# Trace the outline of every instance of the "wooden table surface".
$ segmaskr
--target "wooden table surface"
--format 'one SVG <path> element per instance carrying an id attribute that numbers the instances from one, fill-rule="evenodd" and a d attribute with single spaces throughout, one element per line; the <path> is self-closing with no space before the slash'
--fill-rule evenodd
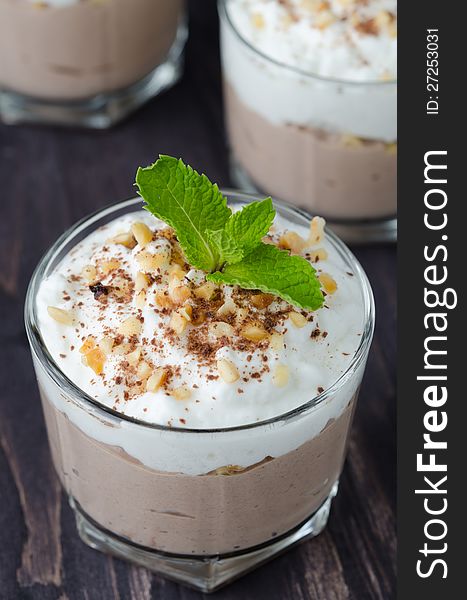
<path id="1" fill-rule="evenodd" d="M 190 1 L 191 36 L 187 48 L 186 70 L 182 82 L 113 130 L 101 132 L 34 127 L 0 127 L 0 312 L 1 316 L 0 343 L 2 354 L 0 365 L 0 600 L 21 598 L 73 600 L 132 599 L 197 599 L 203 595 L 87 548 L 78 538 L 71 511 L 52 468 L 40 403 L 23 325 L 22 308 L 27 283 L 40 256 L 65 228 L 97 207 L 133 194 L 132 183 L 136 167 L 151 163 L 158 153 L 178 155 L 222 185 L 230 185 L 223 123 L 215 3 L 211 0 Z M 214 595 L 215 599 L 345 600 L 386 599 L 395 597 L 395 283 L 396 255 L 394 246 L 355 248 L 374 288 L 377 310 L 377 326 L 338 496 L 334 501 L 328 528 L 317 538 L 299 546 Z"/>

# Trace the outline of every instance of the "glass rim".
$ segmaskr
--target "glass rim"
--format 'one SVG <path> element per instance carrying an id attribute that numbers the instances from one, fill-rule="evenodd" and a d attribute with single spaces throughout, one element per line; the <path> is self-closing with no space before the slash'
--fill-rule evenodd
<path id="1" fill-rule="evenodd" d="M 255 422 L 227 427 L 205 428 L 192 428 L 164 425 L 145 421 L 119 412 L 95 399 L 84 391 L 64 373 L 49 352 L 40 332 L 35 301 L 38 288 L 49 265 L 71 239 L 96 221 L 117 211 L 142 203 L 142 199 L 138 196 L 110 204 L 82 218 L 66 230 L 43 255 L 33 272 L 26 293 L 24 309 L 25 327 L 31 351 L 45 369 L 47 373 L 60 388 L 79 400 L 79 404 L 89 411 L 91 407 L 101 413 L 106 418 L 113 417 L 144 428 L 177 433 L 209 434 L 238 431 L 267 426 L 277 422 L 290 420 L 325 401 L 338 391 L 366 358 L 372 341 L 375 323 L 375 310 L 374 299 L 370 283 L 360 263 L 344 242 L 331 231 L 326 228 L 326 235 L 341 256 L 351 262 L 354 273 L 361 285 L 364 307 L 362 335 L 358 346 L 348 366 L 329 387 L 297 407 L 275 416 Z M 257 200 L 260 196 L 229 188 L 219 188 L 227 198 L 234 196 L 236 201 L 246 203 Z M 309 221 L 312 217 L 306 211 L 286 202 L 273 199 L 274 206 L 280 211 L 293 213 Z"/>
<path id="2" fill-rule="evenodd" d="M 397 85 L 397 78 L 388 80 L 373 80 L 357 81 L 350 79 L 342 79 L 334 77 L 329 77 L 317 74 L 317 73 L 296 67 L 287 63 L 280 61 L 265 53 L 246 39 L 242 34 L 235 26 L 227 8 L 228 0 L 218 0 L 218 8 L 220 19 L 227 23 L 238 39 L 254 53 L 266 61 L 276 66 L 295 73 L 303 77 L 323 82 L 360 87 L 370 86 L 379 87 L 392 86 Z"/>

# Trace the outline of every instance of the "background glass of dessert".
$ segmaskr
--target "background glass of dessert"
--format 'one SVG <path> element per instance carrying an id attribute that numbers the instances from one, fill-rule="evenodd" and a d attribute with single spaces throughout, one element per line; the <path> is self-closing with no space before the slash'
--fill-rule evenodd
<path id="1" fill-rule="evenodd" d="M 291 400 L 294 410 L 259 422 L 225 428 L 197 429 L 153 424 L 118 412 L 93 398 L 80 389 L 79 382 L 70 380 L 52 356 L 45 343 L 38 315 L 38 293 L 42 282 L 78 244 L 97 229 L 131 212 L 141 220 L 141 198 L 136 198 L 105 209 L 76 225 L 58 240 L 41 261 L 32 277 L 26 300 L 25 321 L 43 405 L 53 462 L 75 512 L 78 530 L 82 540 L 92 547 L 132 561 L 204 591 L 213 590 L 300 541 L 317 535 L 325 526 L 344 460 L 353 413 L 373 334 L 374 322 L 373 296 L 366 276 L 350 251 L 330 231 L 326 235 L 328 248 L 338 260 L 355 293 L 358 346 L 341 375 L 328 387 Z M 274 207 L 290 228 L 309 228 L 309 216 L 297 209 L 277 202 Z M 229 204 L 241 205 L 259 199 L 251 195 L 225 191 Z"/>
<path id="2" fill-rule="evenodd" d="M 335 231 L 348 242 L 395 240 L 396 235 L 396 82 L 392 74 L 382 68 L 385 64 L 395 68 L 396 38 L 395 14 L 382 9 L 389 3 L 333 0 L 323 2 L 316 0 L 219 0 L 221 31 L 221 47 L 227 129 L 231 151 L 231 171 L 234 182 L 244 189 L 259 190 L 323 216 Z M 345 42 L 358 43 L 358 55 L 349 57 Z M 346 77 L 316 75 L 320 70 L 329 73 L 345 73 Z M 379 78 L 374 80 L 375 65 L 381 66 Z M 369 56 L 373 62 L 370 70 L 365 61 Z M 307 68 L 310 63 L 315 64 L 316 73 Z M 395 10 L 395 1 L 388 5 Z"/>
<path id="3" fill-rule="evenodd" d="M 182 73 L 182 54 L 187 32 L 183 0 L 0 0 L 0 119 L 7 123 L 29 122 L 44 122 L 105 128 L 118 121 L 149 99 L 175 83 Z"/>

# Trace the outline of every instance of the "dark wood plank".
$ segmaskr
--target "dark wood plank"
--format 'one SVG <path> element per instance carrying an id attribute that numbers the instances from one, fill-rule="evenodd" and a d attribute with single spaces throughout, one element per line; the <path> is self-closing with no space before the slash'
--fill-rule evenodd
<path id="1" fill-rule="evenodd" d="M 180 155 L 221 184 L 229 185 L 226 147 L 222 115 L 219 58 L 217 48 L 217 19 L 214 0 L 190 1 L 191 35 L 188 46 L 185 77 L 175 88 L 150 103 L 135 116 L 113 130 L 104 132 L 66 131 L 43 127 L 0 127 L 0 180 L 2 218 L 0 222 L 0 310 L 2 315 L 0 377 L 0 599 L 32 598 L 42 600 L 122 599 L 147 600 L 155 598 L 190 600 L 204 596 L 143 570 L 92 551 L 81 543 L 75 531 L 73 516 L 51 466 L 40 405 L 22 321 L 22 305 L 27 282 L 40 255 L 66 226 L 98 207 L 133 193 L 131 184 L 137 165 L 150 163 L 159 152 Z M 298 547 L 215 595 L 221 599 L 340 600 L 391 599 L 395 594 L 395 249 L 391 246 L 355 249 L 374 287 L 378 311 L 376 334 L 356 416 L 346 466 L 327 530 L 318 538 Z"/>

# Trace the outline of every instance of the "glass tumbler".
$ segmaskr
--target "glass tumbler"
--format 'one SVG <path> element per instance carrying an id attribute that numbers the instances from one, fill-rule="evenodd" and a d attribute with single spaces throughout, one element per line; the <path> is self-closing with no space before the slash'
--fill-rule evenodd
<path id="1" fill-rule="evenodd" d="M 32 277 L 26 298 L 25 322 L 44 411 L 53 463 L 75 513 L 78 532 L 84 542 L 92 547 L 128 560 L 206 592 L 212 591 L 299 542 L 319 534 L 327 523 L 332 498 L 336 494 L 357 397 L 373 335 L 374 323 L 373 297 L 366 275 L 348 248 L 331 232 L 326 233 L 330 242 L 359 284 L 362 310 L 361 341 L 345 372 L 324 392 L 300 398 L 299 407 L 277 417 L 247 425 L 214 429 L 190 429 L 151 424 L 120 414 L 89 396 L 64 374 L 45 346 L 37 317 L 36 296 L 41 281 L 50 274 L 65 255 L 92 231 L 121 215 L 139 210 L 142 199 L 135 198 L 104 209 L 76 224 L 57 241 L 42 259 Z M 275 201 L 277 213 L 297 225 L 308 225 L 310 216 L 298 209 Z M 256 200 L 257 196 L 224 190 L 229 203 L 244 204 Z"/>
<path id="2" fill-rule="evenodd" d="M 347 242 L 393 241 L 396 237 L 396 166 L 397 158 L 396 101 L 397 83 L 392 81 L 354 82 L 325 78 L 281 63 L 252 46 L 235 26 L 229 15 L 229 0 L 219 0 L 222 64 L 227 133 L 231 152 L 231 171 L 233 182 L 244 189 L 258 190 L 299 206 L 326 218 L 330 226 Z"/>
<path id="3" fill-rule="evenodd" d="M 120 120 L 149 99 L 176 82 L 182 71 L 182 53 L 187 35 L 184 0 L 46 0 L 39 2 L 31 0 L 0 0 L 0 119 L 7 123 L 32 122 L 105 128 Z"/>

